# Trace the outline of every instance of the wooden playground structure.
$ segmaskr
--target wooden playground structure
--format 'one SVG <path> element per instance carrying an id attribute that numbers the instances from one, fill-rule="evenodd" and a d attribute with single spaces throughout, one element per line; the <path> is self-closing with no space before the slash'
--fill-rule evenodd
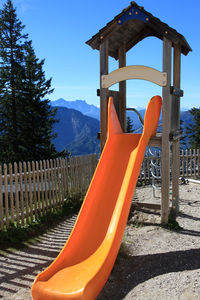
<path id="1" fill-rule="evenodd" d="M 183 95 L 183 91 L 180 89 L 181 69 L 181 54 L 187 55 L 192 50 L 183 35 L 179 34 L 176 30 L 170 27 L 148 12 L 144 8 L 137 5 L 136 2 L 131 2 L 129 6 L 116 16 L 111 21 L 89 40 L 86 43 L 94 49 L 99 50 L 100 56 L 100 90 L 97 91 L 100 98 L 100 129 L 101 151 L 103 148 L 106 140 L 108 99 L 111 95 L 113 97 L 115 106 L 120 122 L 122 130 L 125 132 L 126 126 L 126 80 L 131 79 L 141 79 L 153 82 L 162 87 L 162 97 L 163 101 L 162 110 L 162 133 L 157 135 L 150 142 L 150 146 L 161 147 L 162 152 L 161 165 L 161 176 L 162 180 L 161 185 L 161 223 L 167 224 L 170 210 L 175 216 L 179 210 L 179 155 L 180 151 L 179 142 L 181 134 L 180 129 L 180 99 Z M 146 66 L 126 66 L 126 52 L 145 38 L 153 36 L 163 41 L 163 65 L 162 72 Z M 169 205 L 170 169 L 170 146 L 172 143 L 172 206 Z M 109 73 L 109 56 L 115 58 L 119 63 L 119 69 Z M 119 81 L 119 91 L 110 90 L 108 88 Z M 173 83 L 171 83 L 172 79 L 172 71 L 173 73 Z"/>

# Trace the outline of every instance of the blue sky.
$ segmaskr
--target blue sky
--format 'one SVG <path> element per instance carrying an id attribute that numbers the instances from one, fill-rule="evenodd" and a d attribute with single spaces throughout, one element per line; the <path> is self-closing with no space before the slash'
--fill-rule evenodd
<path id="1" fill-rule="evenodd" d="M 99 52 L 90 48 L 85 42 L 98 32 L 108 22 L 123 9 L 129 5 L 130 1 L 124 0 L 103 0 L 99 1 L 91 0 L 80 1 L 58 0 L 13 0 L 19 18 L 26 27 L 25 29 L 33 43 L 36 54 L 40 59 L 45 58 L 45 70 L 47 78 L 52 77 L 52 85 L 55 89 L 54 93 L 50 96 L 51 101 L 60 98 L 68 100 L 84 99 L 90 104 L 99 105 L 99 97 L 96 96 L 96 89 L 99 88 Z M 200 25 L 199 18 L 200 0 L 191 0 L 189 3 L 185 0 L 170 0 L 166 1 L 154 0 L 138 0 L 136 2 L 162 21 L 174 28 L 180 33 L 184 35 L 193 50 L 186 56 L 182 55 L 182 63 L 181 68 L 182 72 L 181 87 L 184 91 L 184 96 L 181 101 L 181 106 L 184 107 L 200 106 L 199 96 L 200 78 L 199 74 L 200 66 L 200 53 L 199 49 L 200 45 L 199 30 Z M 127 65 L 142 64 L 162 70 L 162 42 L 155 38 L 147 38 L 141 42 L 127 53 Z M 153 95 L 162 93 L 161 88 L 151 83 L 137 80 L 131 80 L 127 82 L 127 106 L 145 106 Z M 110 59 L 109 72 L 119 67 L 114 59 Z"/>

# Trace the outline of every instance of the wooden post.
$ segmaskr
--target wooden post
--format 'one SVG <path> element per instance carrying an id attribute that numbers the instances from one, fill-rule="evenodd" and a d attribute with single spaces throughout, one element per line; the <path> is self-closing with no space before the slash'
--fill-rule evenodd
<path id="1" fill-rule="evenodd" d="M 179 210 L 179 184 L 180 162 L 180 146 L 179 139 L 175 140 L 177 141 L 173 141 L 172 150 L 172 215 L 176 216 Z M 181 58 L 181 51 L 180 46 L 175 44 L 174 47 L 174 53 L 173 74 L 173 86 L 176 88 L 180 88 L 180 80 Z M 176 116 L 176 122 L 173 129 L 176 130 L 180 130 L 180 97 L 176 96 L 172 96 L 172 108 L 176 113 L 175 118 Z"/>
<path id="2" fill-rule="evenodd" d="M 2 231 L 4 228 L 4 214 L 3 199 L 3 192 L 2 177 L 2 167 L 0 164 L 0 227 Z"/>
<path id="3" fill-rule="evenodd" d="M 107 126 L 108 98 L 108 89 L 106 88 L 102 88 L 101 84 L 102 84 L 101 76 L 103 75 L 107 75 L 108 73 L 108 40 L 107 40 L 102 44 L 100 46 L 100 129 L 101 151 L 102 151 L 105 144 L 107 133 Z"/>
<path id="4" fill-rule="evenodd" d="M 11 221 L 13 224 L 15 219 L 14 214 L 14 204 L 13 189 L 13 178 L 12 165 L 13 164 L 9 163 L 9 173 L 10 181 L 9 179 L 10 187 L 10 205 L 11 217 Z"/>
<path id="5" fill-rule="evenodd" d="M 35 163 L 36 162 L 32 161 L 32 165 L 33 181 L 33 199 L 34 207 L 33 211 L 35 216 L 36 221 L 38 218 L 37 203 L 37 199 L 36 190 L 37 192 L 36 185 L 36 174 L 35 167 Z"/>
<path id="6" fill-rule="evenodd" d="M 126 81 L 123 81 L 119 82 L 119 119 L 123 132 L 126 132 Z M 126 65 L 126 51 L 125 44 L 119 48 L 119 68 L 125 67 Z"/>
<path id="7" fill-rule="evenodd" d="M 29 200 L 30 210 L 31 222 L 33 222 L 33 194 L 32 179 L 31 164 L 32 163 L 28 162 L 28 177 L 29 193 Z"/>
<path id="8" fill-rule="evenodd" d="M 14 162 L 14 166 L 15 182 L 15 207 L 16 211 L 17 225 L 19 228 L 20 224 L 20 220 L 19 213 L 20 209 L 19 206 L 20 208 L 19 203 L 19 192 L 18 177 L 18 167 L 16 162 Z"/>
<path id="9" fill-rule="evenodd" d="M 171 78 L 171 49 L 172 43 L 164 37 L 163 42 L 163 72 L 167 72 L 167 84 L 164 88 L 163 86 L 163 90 L 162 97 L 163 95 L 162 116 L 162 157 L 161 164 L 162 162 L 161 178 L 162 176 L 161 191 L 161 223 L 164 224 L 168 223 L 169 203 L 169 196 L 170 174 L 170 144 L 169 142 L 170 124 L 171 98 L 170 92 Z"/>

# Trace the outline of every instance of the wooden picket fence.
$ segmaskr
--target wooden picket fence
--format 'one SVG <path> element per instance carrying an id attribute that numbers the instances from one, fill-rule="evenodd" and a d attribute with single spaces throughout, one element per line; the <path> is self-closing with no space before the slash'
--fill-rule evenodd
<path id="1" fill-rule="evenodd" d="M 78 194 L 86 192 L 91 180 L 97 164 L 97 156 L 93 153 L 92 155 L 72 157 L 68 159 L 45 160 L 37 162 L 22 162 L 0 166 L 0 230 L 8 228 L 10 224 L 16 222 L 17 226 L 23 226 L 30 223 L 34 220 L 50 211 L 55 210 L 62 207 L 68 195 Z M 180 176 L 188 178 L 200 178 L 200 156 L 199 149 L 195 150 L 190 150 L 180 151 Z M 159 165 L 161 160 L 161 152 L 155 152 L 154 157 L 147 154 L 144 158 L 140 174 L 137 183 L 148 184 L 152 182 L 151 163 L 152 158 L 154 163 Z M 159 169 L 157 172 L 159 176 Z"/>
<path id="2" fill-rule="evenodd" d="M 92 155 L 71 157 L 68 159 L 55 159 L 32 162 L 22 162 L 0 166 L 0 229 L 2 230 L 9 227 L 10 223 L 16 222 L 17 226 L 23 226 L 30 223 L 39 216 L 45 215 L 49 211 L 55 210 L 63 206 L 64 202 L 69 194 L 85 193 L 89 185 L 97 164 L 97 156 L 93 153 Z"/>
<path id="3" fill-rule="evenodd" d="M 180 177 L 199 179 L 200 177 L 200 153 L 199 149 L 189 149 L 185 150 L 181 150 L 180 153 Z M 140 174 L 138 179 L 139 183 L 148 184 L 152 182 L 152 173 L 151 160 L 156 165 L 161 167 L 161 151 L 155 151 L 154 155 L 153 156 L 147 153 L 143 161 Z M 156 176 L 159 177 L 161 173 L 160 172 L 159 168 L 154 170 Z"/>

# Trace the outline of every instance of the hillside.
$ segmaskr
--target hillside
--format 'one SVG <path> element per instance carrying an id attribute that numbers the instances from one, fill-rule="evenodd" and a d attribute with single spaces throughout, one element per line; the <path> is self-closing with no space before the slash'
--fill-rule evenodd
<path id="1" fill-rule="evenodd" d="M 98 120 L 84 115 L 80 112 L 73 109 L 69 109 L 65 107 L 57 107 L 57 111 L 56 118 L 60 122 L 55 123 L 53 129 L 54 133 L 57 133 L 57 137 L 53 141 L 56 148 L 59 151 L 66 149 L 74 155 L 80 155 L 92 153 L 99 153 L 99 140 L 97 140 L 97 132 L 99 132 L 100 124 Z"/>

